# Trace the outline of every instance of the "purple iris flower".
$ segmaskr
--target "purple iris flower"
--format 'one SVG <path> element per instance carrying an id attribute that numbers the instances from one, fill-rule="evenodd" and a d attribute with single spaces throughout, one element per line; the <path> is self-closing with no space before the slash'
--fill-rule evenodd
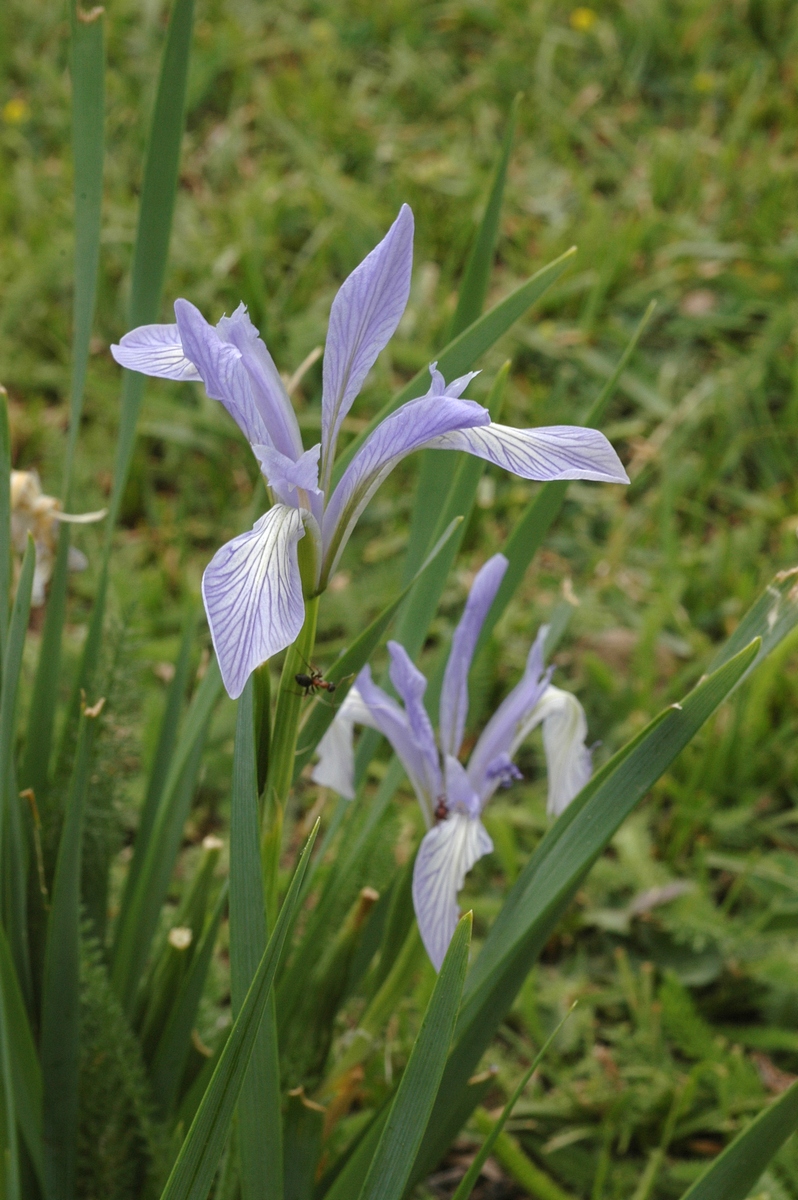
<path id="1" fill-rule="evenodd" d="M 368 665 L 361 671 L 318 748 L 319 759 L 312 778 L 351 799 L 354 794 L 353 726 L 360 723 L 376 729 L 390 741 L 417 795 L 428 828 L 415 861 L 412 892 L 420 933 L 433 964 L 439 970 L 458 920 L 457 895 L 471 866 L 494 848 L 480 815 L 496 789 L 521 776 L 512 759 L 531 731 L 541 724 L 548 769 L 548 812 L 558 816 L 591 777 L 591 755 L 585 744 L 587 726 L 583 709 L 575 696 L 550 685 L 551 669 L 544 669 L 543 654 L 546 627 L 542 627 L 529 653 L 523 677 L 491 717 L 464 766 L 459 759 L 468 712 L 468 676 L 478 637 L 509 562 L 497 553 L 478 571 L 452 642 L 441 691 L 437 742 L 423 700 L 427 682 L 399 643 L 389 642 L 391 682 L 403 702 L 402 706 L 373 682 Z"/>
<path id="2" fill-rule="evenodd" d="M 577 479 L 628 483 L 624 469 L 606 438 L 595 430 L 565 426 L 520 430 L 492 423 L 487 409 L 461 396 L 474 373 L 447 383 L 432 364 L 430 391 L 390 414 L 366 439 L 333 489 L 332 474 L 339 431 L 373 364 L 397 328 L 408 299 L 412 266 L 413 214 L 405 204 L 385 237 L 345 281 L 332 303 L 323 364 L 321 443 L 304 450 L 296 417 L 276 366 L 243 305 L 213 326 L 185 298 L 175 301 L 176 325 L 146 325 L 129 332 L 111 350 L 118 364 L 148 375 L 203 382 L 209 396 L 222 402 L 247 437 L 270 489 L 273 505 L 249 531 L 231 540 L 216 553 L 203 575 L 203 596 L 216 652 L 227 691 L 234 698 L 239 696 L 252 669 L 296 640 L 304 621 L 304 598 L 325 589 L 359 516 L 381 482 L 403 457 L 423 447 L 465 450 L 532 480 Z M 297 542 L 306 535 L 310 542 L 301 575 Z"/>

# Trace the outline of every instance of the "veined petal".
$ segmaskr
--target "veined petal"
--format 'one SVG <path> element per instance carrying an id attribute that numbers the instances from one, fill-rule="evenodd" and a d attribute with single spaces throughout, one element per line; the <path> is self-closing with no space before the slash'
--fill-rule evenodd
<path id="1" fill-rule="evenodd" d="M 399 705 L 372 680 L 370 668 L 367 664 L 359 674 L 356 681 L 357 688 L 370 713 L 373 725 L 388 739 L 401 762 L 418 798 L 427 826 L 431 825 L 438 796 L 428 790 L 427 767 L 423 749 L 419 745 L 411 728 L 407 715 Z"/>
<path id="2" fill-rule="evenodd" d="M 354 725 L 359 724 L 377 728 L 356 686 L 352 686 L 344 701 L 317 747 L 318 761 L 312 770 L 311 777 L 317 784 L 329 787 L 346 799 L 355 799 L 355 767 L 353 737 Z"/>
<path id="3" fill-rule="evenodd" d="M 486 409 L 472 401 L 435 395 L 408 402 L 382 421 L 366 440 L 348 466 L 328 502 L 322 527 L 325 552 L 324 579 L 329 578 L 360 514 L 379 485 L 401 459 L 448 430 L 467 428 L 490 423 L 490 416 Z"/>
<path id="4" fill-rule="evenodd" d="M 253 445 L 252 449 L 271 488 L 295 494 L 298 488 L 310 494 L 319 495 L 318 480 L 318 465 L 321 446 L 317 444 L 294 461 L 271 446 Z"/>
<path id="5" fill-rule="evenodd" d="M 404 703 L 406 715 L 419 752 L 424 769 L 427 793 L 436 799 L 443 795 L 443 783 L 437 747 L 431 722 L 423 702 L 427 684 L 426 678 L 411 661 L 404 647 L 395 641 L 388 641 L 387 645 L 391 659 L 390 674 L 391 681 Z"/>
<path id="6" fill-rule="evenodd" d="M 493 849 L 492 841 L 480 820 L 454 811 L 428 831 L 421 843 L 414 866 L 412 889 L 413 900 L 420 933 L 426 949 L 436 970 L 440 969 L 458 920 L 457 894 L 462 887 L 467 873 L 478 860 Z"/>
<path id="7" fill-rule="evenodd" d="M 276 449 L 286 456 L 296 460 L 302 453 L 302 442 L 296 415 L 280 375 L 266 346 L 248 315 L 246 307 L 242 302 L 231 317 L 222 317 L 216 327 L 221 338 L 238 349 L 252 385 L 253 398 Z"/>
<path id="8" fill-rule="evenodd" d="M 444 754 L 456 756 L 459 752 L 463 738 L 468 709 L 468 677 L 475 647 L 484 622 L 508 565 L 505 555 L 496 554 L 484 564 L 474 579 L 463 614 L 453 636 L 440 696 L 439 732 L 441 748 Z"/>
<path id="9" fill-rule="evenodd" d="M 414 227 L 412 211 L 405 203 L 385 237 L 344 282 L 332 304 L 323 362 L 322 425 L 323 464 L 322 471 L 323 486 L 326 490 L 340 427 L 374 362 L 393 334 L 406 307 L 410 287 Z"/>
<path id="10" fill-rule="evenodd" d="M 517 740 L 532 712 L 548 686 L 551 670 L 544 671 L 543 648 L 546 631 L 545 625 L 539 632 L 528 656 L 525 672 L 521 680 L 505 699 L 488 723 L 476 744 L 470 758 L 467 769 L 470 781 L 483 806 L 501 783 L 503 775 L 495 769 L 498 762 L 505 763 L 514 746 L 520 744 Z"/>
<path id="11" fill-rule="evenodd" d="M 177 325 L 171 324 L 152 324 L 139 327 L 125 334 L 118 345 L 111 345 L 110 349 L 115 361 L 124 367 L 147 375 L 178 380 L 200 381 L 201 377 L 193 362 L 185 356 Z"/>
<path id="12" fill-rule="evenodd" d="M 605 436 L 596 430 L 575 426 L 559 426 L 519 429 L 492 423 L 477 429 L 462 429 L 444 433 L 431 444 L 432 448 L 463 450 L 485 459 L 523 478 L 545 481 L 578 479 L 620 483 L 628 483 L 629 479 L 615 451 Z"/>
<path id="13" fill-rule="evenodd" d="M 257 521 L 252 530 L 233 539 L 217 552 L 203 574 L 202 592 L 214 646 L 226 689 L 234 700 L 240 695 L 251 672 L 260 664 L 293 642 L 301 629 L 304 618 L 304 604 L 297 554 L 297 543 L 304 531 L 299 510 L 282 505 L 276 505 Z"/>
<path id="14" fill-rule="evenodd" d="M 175 314 L 182 344 L 187 355 L 196 366 L 209 396 L 222 402 L 243 432 L 250 444 L 272 444 L 271 434 L 256 403 L 249 375 L 244 365 L 241 352 L 231 343 L 222 339 L 216 328 L 208 323 L 196 307 L 185 299 L 175 301 Z"/>

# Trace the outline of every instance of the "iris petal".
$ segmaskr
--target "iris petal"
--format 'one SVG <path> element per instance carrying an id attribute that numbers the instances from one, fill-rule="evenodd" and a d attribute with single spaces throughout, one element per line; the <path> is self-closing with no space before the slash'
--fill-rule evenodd
<path id="1" fill-rule="evenodd" d="M 480 820 L 455 811 L 428 831 L 421 843 L 414 866 L 412 892 L 415 911 L 422 940 L 436 970 L 440 969 L 458 920 L 457 894 L 462 887 L 467 873 L 478 860 L 493 849 L 492 841 Z"/>
<path id="2" fill-rule="evenodd" d="M 493 423 L 477 429 L 461 429 L 442 434 L 431 444 L 432 448 L 462 450 L 483 458 L 500 467 L 524 478 L 543 481 L 580 479 L 605 482 L 628 483 L 629 479 L 615 451 L 605 436 L 596 430 L 575 426 L 559 426 L 518 429 Z"/>

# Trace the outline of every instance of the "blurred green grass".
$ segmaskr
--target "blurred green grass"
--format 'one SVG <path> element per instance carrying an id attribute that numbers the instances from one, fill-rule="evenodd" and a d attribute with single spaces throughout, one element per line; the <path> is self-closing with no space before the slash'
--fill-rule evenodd
<path id="1" fill-rule="evenodd" d="M 513 362 L 505 419 L 516 425 L 578 422 L 652 296 L 659 307 L 613 403 L 606 427 L 634 478 L 628 490 L 573 484 L 563 513 L 502 622 L 475 679 L 472 724 L 513 681 L 535 629 L 565 593 L 580 601 L 557 656 L 560 678 L 584 700 L 599 761 L 700 675 L 712 651 L 773 573 L 798 559 L 796 292 L 798 277 L 798 13 L 789 0 L 632 0 L 589 8 L 498 0 L 420 5 L 337 0 L 286 7 L 246 0 L 199 3 L 186 135 L 166 296 L 188 295 L 213 320 L 243 299 L 287 375 L 322 341 L 333 291 L 407 200 L 417 214 L 416 268 L 409 310 L 352 414 L 353 430 L 443 342 L 461 270 L 512 96 L 524 92 L 491 295 L 495 298 L 573 243 L 580 247 L 574 269 L 485 361 L 477 396 L 507 355 Z M 599 1200 L 673 1196 L 798 1064 L 796 648 L 793 638 L 686 752 L 597 866 L 495 1045 L 498 1103 L 528 1054 L 577 995 L 583 1001 L 510 1127 L 528 1153 L 573 1194 Z M 39 469 L 46 491 L 57 492 L 65 440 L 70 333 L 71 187 L 66 14 L 41 0 L 8 0 L 0 17 L 4 75 L 0 100 L 0 375 L 10 394 L 15 466 Z M 257 500 L 255 464 L 231 420 L 189 385 L 150 384 L 114 564 L 114 618 L 128 630 L 131 679 L 117 804 L 128 835 L 136 825 L 136 756 L 150 753 L 150 730 L 187 605 L 197 602 L 201 572 L 215 546 L 245 526 Z M 161 3 L 118 0 L 108 9 L 109 105 L 102 278 L 75 488 L 81 509 L 100 508 L 109 491 L 120 381 L 107 347 L 123 333 L 139 169 L 166 13 Z M 322 610 L 319 658 L 333 656 L 397 585 L 416 467 L 411 459 L 391 477 L 365 515 Z M 522 765 L 528 780 L 489 815 L 497 853 L 473 871 L 468 891 L 479 935 L 544 826 L 541 757 L 533 746 Z M 530 486 L 490 470 L 432 636 L 445 637 L 476 566 L 500 545 L 530 496 Z M 223 707 L 188 840 L 224 825 L 233 709 Z M 798 1196 L 798 1158 L 787 1148 L 762 1184 L 764 1196 Z M 77 653 L 93 589 L 93 570 L 73 579 L 69 629 Z M 319 427 L 319 362 L 296 393 L 306 437 Z M 641 1180 L 676 1096 L 683 1097 L 665 1160 L 650 1186 Z M 76 535 L 92 562 L 99 562 L 99 531 L 88 526 Z M 399 843 L 407 846 L 416 810 L 402 804 Z M 689 891 L 651 893 L 684 879 Z"/>

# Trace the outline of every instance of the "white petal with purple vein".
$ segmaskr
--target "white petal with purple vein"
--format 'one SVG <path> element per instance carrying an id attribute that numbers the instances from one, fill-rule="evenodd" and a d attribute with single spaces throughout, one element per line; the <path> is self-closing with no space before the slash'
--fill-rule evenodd
<path id="1" fill-rule="evenodd" d="M 304 604 L 297 554 L 297 543 L 304 531 L 299 510 L 282 505 L 276 505 L 257 521 L 252 530 L 231 540 L 214 555 L 203 576 L 202 592 L 215 650 L 227 692 L 235 699 L 240 695 L 251 672 L 260 664 L 293 642 L 301 629 L 304 618 Z"/>
<path id="2" fill-rule="evenodd" d="M 436 970 L 440 969 L 457 923 L 459 913 L 457 895 L 468 872 L 478 860 L 493 849 L 492 842 L 480 819 L 453 812 L 447 819 L 440 822 L 427 833 L 421 843 L 414 866 L 412 889 L 413 900 L 420 933 L 426 949 Z"/>
<path id="3" fill-rule="evenodd" d="M 432 448 L 463 450 L 485 459 L 521 477 L 541 481 L 579 479 L 606 482 L 628 483 L 629 479 L 615 451 L 605 436 L 596 430 L 575 426 L 560 426 L 519 429 L 492 423 L 476 429 L 463 429 L 443 434 L 430 444 Z"/>
<path id="4" fill-rule="evenodd" d="M 124 367 L 147 375 L 178 380 L 200 381 L 201 377 L 196 367 L 185 355 L 176 324 L 152 324 L 139 327 L 122 336 L 120 345 L 110 345 L 111 352 L 117 363 Z"/>

